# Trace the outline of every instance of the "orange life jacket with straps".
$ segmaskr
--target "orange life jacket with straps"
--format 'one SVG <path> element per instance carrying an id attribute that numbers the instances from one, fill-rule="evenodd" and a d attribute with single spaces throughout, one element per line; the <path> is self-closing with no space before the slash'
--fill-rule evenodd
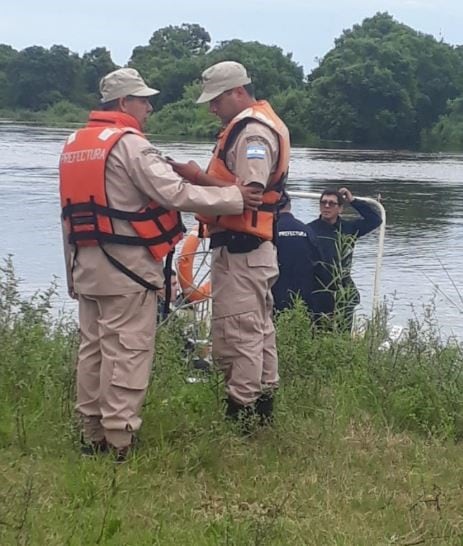
<path id="1" fill-rule="evenodd" d="M 103 243 L 143 246 L 147 248 L 155 260 L 160 261 L 174 249 L 175 245 L 183 236 L 183 226 L 180 215 L 177 211 L 170 211 L 152 201 L 144 208 L 134 213 L 109 207 L 106 192 L 105 169 L 108 156 L 115 144 L 127 133 L 134 133 L 143 137 L 137 122 L 132 116 L 120 112 L 92 111 L 87 126 L 72 134 L 67 140 L 60 158 L 60 192 L 62 211 L 68 237 L 68 242 L 76 246 L 100 246 L 108 257 L 112 261 L 103 247 Z M 132 236 L 116 234 L 113 227 L 112 219 L 125 220 L 130 223 L 136 234 Z"/>
<path id="2" fill-rule="evenodd" d="M 226 161 L 226 154 L 244 126 L 251 121 L 257 121 L 267 126 L 277 134 L 279 142 L 279 154 L 277 166 L 263 194 L 263 203 L 257 211 L 246 210 L 240 215 L 225 215 L 212 217 L 200 215 L 196 216 L 201 223 L 219 226 L 227 230 L 254 235 L 264 240 L 272 240 L 274 233 L 274 222 L 278 203 L 285 185 L 288 173 L 290 153 L 290 141 L 288 129 L 284 123 L 277 115 L 268 102 L 263 100 L 256 102 L 249 108 L 239 113 L 220 134 L 211 160 L 207 170 L 208 174 L 231 184 L 236 183 L 236 175 L 227 168 Z"/>

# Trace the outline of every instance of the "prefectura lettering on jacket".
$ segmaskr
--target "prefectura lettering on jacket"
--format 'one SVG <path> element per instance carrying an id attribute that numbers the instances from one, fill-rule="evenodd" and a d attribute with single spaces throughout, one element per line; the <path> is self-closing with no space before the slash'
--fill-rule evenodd
<path id="1" fill-rule="evenodd" d="M 96 148 L 94 149 L 87 149 L 76 151 L 70 152 L 66 152 L 62 153 L 60 159 L 60 163 L 69 163 L 89 161 L 96 160 L 101 160 L 105 158 L 105 148 Z"/>

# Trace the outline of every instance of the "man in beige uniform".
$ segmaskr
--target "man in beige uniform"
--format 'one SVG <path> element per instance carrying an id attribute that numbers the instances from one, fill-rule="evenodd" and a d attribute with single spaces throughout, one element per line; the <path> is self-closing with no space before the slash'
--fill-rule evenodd
<path id="1" fill-rule="evenodd" d="M 215 222 L 207 222 L 213 250 L 211 272 L 213 307 L 212 327 L 213 355 L 225 377 L 228 398 L 226 415 L 230 418 L 240 420 L 245 432 L 250 431 L 248 424 L 256 411 L 261 424 L 271 420 L 273 407 L 273 393 L 279 382 L 275 333 L 272 317 L 273 302 L 271 288 L 279 275 L 274 241 L 260 239 L 256 245 L 248 246 L 248 242 L 256 240 L 230 228 L 226 231 Z M 250 79 L 244 67 L 238 63 L 226 61 L 215 65 L 203 72 L 203 91 L 197 103 L 209 102 L 209 110 L 221 119 L 226 131 L 233 123 L 233 130 L 239 130 L 223 144 L 219 138 L 216 150 L 223 145 L 226 151 L 222 171 L 231 173 L 245 185 L 258 188 L 262 191 L 268 187 L 279 162 L 280 150 L 280 141 L 277 133 L 267 124 L 254 119 L 247 119 L 245 124 L 237 126 L 237 120 L 246 117 L 248 111 L 252 109 L 260 114 L 259 105 L 265 101 L 255 101 Z M 184 177 L 200 184 L 206 184 L 198 165 L 191 161 L 186 164 L 173 163 L 174 169 Z M 282 123 L 282 139 L 286 139 L 289 154 L 289 137 L 286 127 L 273 112 L 275 119 Z M 207 172 L 218 173 L 213 167 L 218 159 L 215 151 Z M 230 181 L 221 185 L 229 187 Z"/>
<path id="2" fill-rule="evenodd" d="M 119 458 L 124 459 L 132 442 L 133 433 L 139 429 L 141 424 L 140 411 L 148 384 L 153 357 L 156 320 L 156 292 L 143 287 L 111 264 L 99 246 L 80 246 L 78 252 L 68 242 L 66 228 L 63 224 L 66 265 L 69 293 L 79 301 L 79 317 L 81 337 L 77 369 L 77 410 L 83 420 L 84 452 L 91 453 L 105 450 L 108 444 L 115 448 Z M 253 210 L 261 201 L 261 196 L 245 187 L 217 188 L 205 188 L 197 187 L 181 179 L 156 149 L 140 134 L 128 133 L 123 136 L 112 149 L 106 161 L 105 178 L 108 206 L 125 211 L 140 211 L 151 199 L 168 209 L 217 214 L 240 214 L 245 206 Z M 152 108 L 148 98 L 158 92 L 147 87 L 137 71 L 125 68 L 114 71 L 103 78 L 100 84 L 103 105 L 102 112 L 92 112 L 94 118 L 108 111 L 130 115 L 142 128 Z M 146 281 L 160 288 L 164 284 L 163 261 L 156 262 L 145 247 L 116 244 L 104 244 L 106 251 Z M 134 236 L 134 231 L 127 221 L 113 219 L 114 232 Z M 70 160 L 63 152 L 61 162 Z"/>

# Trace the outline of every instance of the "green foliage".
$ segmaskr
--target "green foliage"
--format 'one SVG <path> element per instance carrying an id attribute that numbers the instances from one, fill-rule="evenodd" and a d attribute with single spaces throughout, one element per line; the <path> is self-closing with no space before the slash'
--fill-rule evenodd
<path id="1" fill-rule="evenodd" d="M 29 108 L 33 110 L 43 109 L 63 99 L 76 100 L 80 90 L 78 85 L 79 81 L 80 58 L 63 46 L 55 45 L 48 50 L 42 47 L 35 46 L 24 49 L 17 56 L 14 61 L 8 65 L 7 73 L 15 93 L 15 106 L 19 108 Z"/>
<path id="2" fill-rule="evenodd" d="M 66 100 L 62 100 L 52 105 L 45 111 L 43 113 L 42 122 L 49 124 L 60 122 L 64 124 L 69 123 L 82 123 L 88 118 L 88 111 Z"/>
<path id="3" fill-rule="evenodd" d="M 206 55 L 208 41 L 192 40 L 200 45 L 194 47 L 175 46 L 178 36 L 187 37 L 188 33 L 205 31 L 201 27 L 193 29 L 189 28 L 169 27 L 156 32 L 147 48 L 135 48 L 131 63 L 149 76 L 152 84 L 159 87 L 161 92 L 158 104 L 164 106 L 154 120 L 149 122 L 149 130 L 160 134 L 206 138 L 214 138 L 220 125 L 219 120 L 208 113 L 205 107 L 198 106 L 195 102 L 201 91 L 196 82 L 204 68 L 222 60 L 235 60 L 244 64 L 247 68 L 254 82 L 257 96 L 271 98 L 274 93 L 279 93 L 277 99 L 279 111 L 290 116 L 290 129 L 294 131 L 296 140 L 310 139 L 310 134 L 305 126 L 304 107 L 309 99 L 302 90 L 303 80 L 302 68 L 291 60 L 291 55 L 284 55 L 281 49 L 275 46 L 268 46 L 254 42 L 243 42 L 239 40 L 223 42 Z M 172 35 L 172 44 L 162 46 L 169 35 Z"/>
<path id="4" fill-rule="evenodd" d="M 325 55 L 316 69 L 306 77 L 301 66 L 278 46 L 236 39 L 221 42 L 211 49 L 211 36 L 201 25 L 188 23 L 155 30 L 147 45 L 135 46 L 128 64 L 139 70 L 148 83 L 161 91 L 153 100 L 159 115 L 155 121 L 150 121 L 148 129 L 169 136 L 212 138 L 219 122 L 194 103 L 199 93 L 197 84 L 204 69 L 219 61 L 234 60 L 245 65 L 253 80 L 257 98 L 267 98 L 289 126 L 293 143 L 319 145 L 322 141 L 347 142 L 369 147 L 417 147 L 457 149 L 461 142 L 461 129 L 458 115 L 448 105 L 463 93 L 463 46 L 453 47 L 398 22 L 386 13 L 379 13 L 343 33 L 335 42 L 335 47 Z M 98 82 L 103 75 L 116 68 L 107 49 L 99 46 L 80 57 L 62 45 L 55 45 L 48 49 L 34 45 L 19 52 L 5 44 L 0 44 L 0 111 L 13 112 L 14 117 L 37 119 L 24 111 L 43 111 L 62 101 L 89 109 L 98 108 Z"/>
<path id="5" fill-rule="evenodd" d="M 150 40 L 148 46 L 139 46 L 134 49 L 129 64 L 141 72 L 152 86 L 160 90 L 160 94 L 156 99 L 156 104 L 160 106 L 177 101 L 182 97 L 185 86 L 189 85 L 200 76 L 205 62 L 205 55 L 209 48 L 211 38 L 205 29 L 196 24 L 183 24 L 179 26 L 168 26 L 155 31 Z"/>
<path id="6" fill-rule="evenodd" d="M 14 90 L 8 77 L 7 72 L 8 66 L 14 62 L 18 54 L 18 52 L 10 46 L 5 44 L 0 44 L 0 108 L 9 108 L 14 102 L 13 98 Z"/>
<path id="7" fill-rule="evenodd" d="M 0 117 L 26 123 L 57 127 L 68 127 L 75 124 L 82 126 L 88 117 L 88 110 L 78 106 L 66 100 L 61 100 L 44 110 L 36 111 L 32 111 L 27 109 L 15 110 L 0 110 Z"/>
<path id="8" fill-rule="evenodd" d="M 382 344 L 388 337 L 384 328 L 385 316 L 378 316 L 368 329 L 363 337 L 351 339 L 349 335 L 341 335 L 334 333 L 322 333 L 312 329 L 302 301 L 297 301 L 294 310 L 285 311 L 278 316 L 278 344 L 283 381 L 295 388 L 291 396 L 302 396 L 302 391 L 307 393 L 305 404 L 309 413 L 319 411 L 334 397 L 341 408 L 339 417 L 346 422 L 350 419 L 357 419 L 366 414 L 381 424 L 397 431 L 409 431 L 446 438 L 463 439 L 463 358 L 462 347 L 452 343 L 445 343 L 439 338 L 431 310 L 427 325 L 411 320 L 406 333 L 400 342 L 388 348 Z"/>
<path id="9" fill-rule="evenodd" d="M 115 69 L 116 65 L 112 62 L 109 52 L 104 48 L 96 48 L 80 57 L 62 45 L 55 45 L 48 49 L 37 46 L 30 47 L 18 52 L 5 45 L 0 43 L 0 82 L 4 81 L 5 85 L 1 86 L 0 99 L 0 108 L 10 108 L 18 110 L 27 109 L 34 111 L 45 110 L 50 106 L 64 100 L 75 105 L 80 105 L 86 108 L 94 107 L 98 100 L 98 82 L 101 77 L 108 72 Z"/>
<path id="10" fill-rule="evenodd" d="M 154 32 L 149 42 L 150 46 L 157 54 L 171 57 L 180 58 L 204 54 L 209 50 L 210 46 L 211 38 L 209 34 L 204 28 L 197 24 L 191 24 L 185 23 L 180 26 L 170 26 L 162 28 Z"/>
<path id="11" fill-rule="evenodd" d="M 439 118 L 438 122 L 429 130 L 422 133 L 422 148 L 429 150 L 440 150 L 461 151 L 463 148 L 463 97 L 460 97 L 448 103 L 447 113 Z"/>
<path id="12" fill-rule="evenodd" d="M 222 42 L 207 55 L 207 66 L 226 60 L 241 62 L 247 69 L 255 88 L 257 98 L 266 98 L 271 100 L 274 95 L 293 89 L 302 89 L 304 76 L 302 67 L 293 61 L 291 53 L 285 54 L 279 46 L 268 46 L 255 41 L 245 42 L 236 39 Z"/>
<path id="13" fill-rule="evenodd" d="M 52 301 L 56 291 L 54 282 L 45 292 L 38 292 L 29 299 L 22 298 L 18 289 L 19 282 L 14 273 L 12 261 L 9 257 L 0 268 L 0 351 L 2 358 L 0 369 L 0 411 L 2 418 L 0 425 L 0 446 L 9 445 L 13 440 L 25 453 L 37 439 L 37 421 L 42 420 L 49 423 L 50 434 L 67 437 L 70 431 L 68 427 L 72 406 L 73 378 L 72 363 L 75 359 L 76 331 L 74 322 L 64 315 L 55 320 L 51 314 Z"/>
<path id="14" fill-rule="evenodd" d="M 284 120 L 289 129 L 292 141 L 298 143 L 312 146 L 320 144 L 320 140 L 316 134 L 311 130 L 309 115 L 310 97 L 307 89 L 288 89 L 273 96 L 271 99 L 272 106 L 280 117 Z"/>
<path id="15" fill-rule="evenodd" d="M 4 44 L 0 44 L 0 71 L 4 71 L 15 59 L 19 53 L 15 49 L 8 45 Z"/>
<path id="16" fill-rule="evenodd" d="M 419 140 L 420 131 L 434 123 L 445 110 L 447 100 L 455 97 L 462 85 L 462 70 L 461 61 L 452 47 L 397 22 L 387 13 L 380 13 L 347 31 L 335 43 L 335 48 L 328 53 L 310 77 L 312 101 L 310 111 L 314 130 L 324 138 L 347 140 L 358 144 L 370 146 L 414 146 Z"/>
<path id="17" fill-rule="evenodd" d="M 175 136 L 213 139 L 217 133 L 220 127 L 220 121 L 209 113 L 207 106 L 196 104 L 196 99 L 199 94 L 199 85 L 195 84 L 188 87 L 185 92 L 184 98 L 174 103 L 165 106 L 148 121 L 147 128 L 149 132 L 166 136 Z"/>
<path id="18" fill-rule="evenodd" d="M 99 101 L 99 95 L 98 91 L 100 79 L 108 73 L 116 69 L 118 67 L 113 62 L 109 51 L 103 47 L 98 47 L 83 55 L 81 72 L 85 91 L 88 95 L 88 107 L 93 108 Z M 80 100 L 80 104 L 85 104 L 85 100 L 83 96 Z"/>
<path id="19" fill-rule="evenodd" d="M 345 544 L 416 544 L 422 536 L 457 546 L 463 536 L 461 486 L 457 477 L 463 463 L 461 447 L 449 440 L 460 437 L 463 393 L 461 347 L 441 342 L 433 330 L 411 322 L 407 338 L 382 350 L 385 316 L 371 325 L 363 338 L 329 335 L 312 336 L 310 320 L 301 302 L 277 316 L 278 345 L 282 377 L 275 426 L 243 440 L 223 422 L 221 377 L 212 375 L 206 383 L 187 384 L 189 373 L 184 361 L 184 325 L 181 319 L 172 320 L 158 330 L 154 375 L 145 404 L 139 448 L 125 465 L 115 465 L 110 457 L 80 459 L 73 412 L 74 388 L 73 377 L 77 338 L 76 326 L 68 317 L 54 318 L 50 312 L 54 286 L 27 299 L 21 296 L 10 258 L 0 268 L 0 463 L 0 544 L 61 545 L 65 544 L 160 545 L 222 545 Z"/>
<path id="20" fill-rule="evenodd" d="M 4 108 L 9 106 L 11 102 L 10 98 L 10 94 L 9 83 L 7 76 L 4 72 L 0 71 L 0 107 Z"/>

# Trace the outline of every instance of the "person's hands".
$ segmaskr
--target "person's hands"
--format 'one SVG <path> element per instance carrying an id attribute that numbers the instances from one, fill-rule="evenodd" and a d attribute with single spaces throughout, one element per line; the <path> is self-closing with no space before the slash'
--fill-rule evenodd
<path id="1" fill-rule="evenodd" d="M 340 194 L 341 194 L 348 203 L 351 203 L 354 199 L 353 195 L 352 194 L 348 188 L 344 187 L 343 187 L 338 190 Z"/>
<path id="2" fill-rule="evenodd" d="M 182 163 L 171 160 L 168 160 L 168 162 L 176 173 L 183 178 L 193 183 L 197 182 L 199 176 L 202 171 L 201 167 L 195 162 L 196 161 L 191 160 L 187 163 Z"/>
<path id="3" fill-rule="evenodd" d="M 237 184 L 238 189 L 240 190 L 243 198 L 244 205 L 244 209 L 252 210 L 256 210 L 262 204 L 263 200 L 263 191 L 261 188 L 257 188 L 250 185 L 243 185 Z"/>

